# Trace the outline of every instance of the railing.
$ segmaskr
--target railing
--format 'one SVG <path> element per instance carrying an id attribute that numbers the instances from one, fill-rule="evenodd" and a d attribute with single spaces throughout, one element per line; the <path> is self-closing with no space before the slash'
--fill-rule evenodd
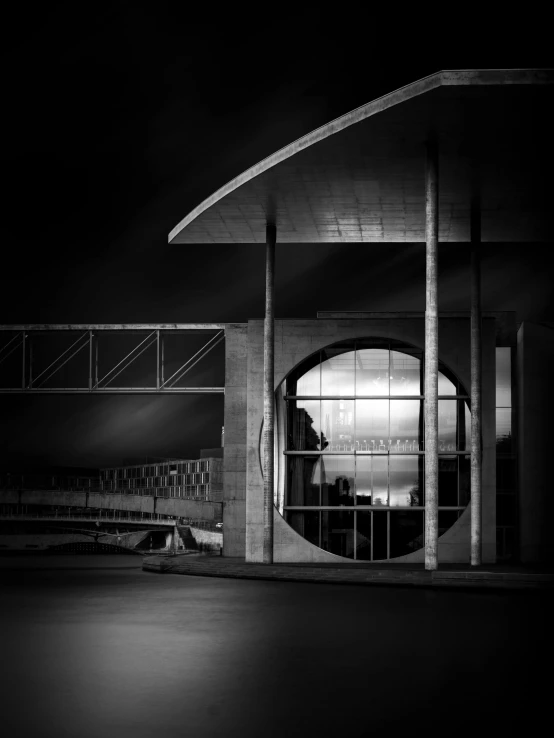
<path id="1" fill-rule="evenodd" d="M 145 513 L 125 513 L 125 511 L 119 511 L 115 514 L 109 510 L 100 510 L 102 511 L 89 513 L 77 512 L 74 514 L 70 512 L 57 513 L 53 512 L 21 513 L 8 513 L 0 514 L 0 520 L 43 520 L 58 521 L 62 520 L 81 521 L 97 521 L 129 523 L 144 523 L 167 526 L 175 526 L 178 521 L 173 518 L 157 514 Z"/>
<path id="2" fill-rule="evenodd" d="M 217 526 L 219 522 L 215 521 L 214 522 L 210 521 L 198 520 L 190 518 L 180 518 L 177 523 L 178 525 L 183 526 L 189 526 L 209 531 L 216 532 L 222 532 L 222 528 Z"/>
<path id="3" fill-rule="evenodd" d="M 176 499 L 200 502 L 216 502 L 209 499 L 209 490 L 198 495 L 188 494 L 183 494 L 183 487 L 179 486 L 171 487 L 140 487 L 136 488 L 118 487 L 114 489 L 109 489 L 97 487 L 70 486 L 44 487 L 39 487 L 35 485 L 24 486 L 15 482 L 10 484 L 5 483 L 0 486 L 0 491 L 37 492 L 49 493 L 72 492 L 78 492 L 92 494 L 96 494 L 136 496 L 157 497 L 169 499 Z M 209 486 L 209 482 L 208 484 L 201 486 Z"/>

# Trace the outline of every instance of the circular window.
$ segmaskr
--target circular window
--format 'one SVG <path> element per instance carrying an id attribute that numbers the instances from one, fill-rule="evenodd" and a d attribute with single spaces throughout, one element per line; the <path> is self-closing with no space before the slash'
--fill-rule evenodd
<path id="1" fill-rule="evenodd" d="M 279 508 L 289 525 L 313 544 L 335 554 L 357 560 L 384 560 L 408 554 L 423 546 L 424 524 L 424 474 L 423 351 L 394 341 L 364 339 L 336 344 L 318 352 L 300 365 L 288 376 L 281 390 L 284 431 L 281 443 L 285 457 L 284 488 L 281 492 Z M 445 366 L 439 365 L 439 536 L 454 524 L 469 502 L 469 481 L 470 417 L 467 393 L 455 376 Z"/>

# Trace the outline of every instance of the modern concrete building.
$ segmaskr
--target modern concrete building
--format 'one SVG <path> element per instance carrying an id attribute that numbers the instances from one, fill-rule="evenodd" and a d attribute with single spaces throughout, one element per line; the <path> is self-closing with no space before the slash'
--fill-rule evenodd
<path id="1" fill-rule="evenodd" d="M 423 561 L 425 493 L 424 391 L 424 315 L 415 313 L 321 314 L 313 320 L 275 322 L 275 463 L 274 561 L 336 561 L 336 555 L 354 561 L 380 560 Z M 533 463 L 523 466 L 530 504 L 518 510 L 517 448 L 520 436 L 518 419 L 530 417 L 516 409 L 518 366 L 526 323 L 518 331 L 514 313 L 499 312 L 483 314 L 482 344 L 483 430 L 482 507 L 483 562 L 518 558 L 519 528 L 533 508 L 537 487 L 531 480 L 540 464 L 538 446 L 531 441 L 523 452 Z M 263 495 L 261 430 L 262 426 L 263 321 L 255 320 L 227 328 L 225 486 L 225 554 L 253 558 L 260 549 Z M 439 560 L 466 563 L 470 555 L 470 466 L 471 444 L 470 392 L 470 314 L 444 313 L 439 320 L 440 341 L 438 388 L 438 500 Z M 545 363 L 541 377 L 530 380 L 537 395 L 544 397 L 548 381 Z M 536 413 L 531 424 L 540 433 Z"/>
<path id="2" fill-rule="evenodd" d="M 200 459 L 190 460 L 180 459 L 166 460 L 162 463 L 137 465 L 113 468 L 100 469 L 100 492 L 131 494 L 173 498 L 189 500 L 221 502 L 223 498 L 222 469 L 223 461 L 218 449 L 212 449 L 213 456 L 204 456 Z"/>
<path id="3" fill-rule="evenodd" d="M 487 563 L 510 557 L 536 561 L 550 557 L 546 460 L 540 449 L 548 416 L 543 400 L 551 395 L 548 364 L 553 353 L 549 327 L 519 325 L 513 313 L 481 312 L 480 243 L 550 242 L 551 147 L 550 116 L 553 70 L 463 70 L 438 73 L 354 110 L 277 152 L 221 188 L 183 219 L 168 237 L 172 243 L 265 243 L 266 252 L 266 319 L 226 326 L 224 490 L 224 554 L 262 562 L 419 561 L 432 571 L 442 562 Z M 276 243 L 361 242 L 426 242 L 425 313 L 331 313 L 300 321 L 275 320 L 273 283 Z M 437 298 L 437 243 L 467 243 L 471 270 L 468 313 L 441 313 Z"/>

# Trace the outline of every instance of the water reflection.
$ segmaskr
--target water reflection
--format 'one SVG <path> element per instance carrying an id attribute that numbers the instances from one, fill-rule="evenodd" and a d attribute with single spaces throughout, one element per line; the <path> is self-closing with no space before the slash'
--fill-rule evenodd
<path id="1" fill-rule="evenodd" d="M 348 735 L 364 738 L 386 731 L 408 735 L 417 731 L 423 709 L 427 728 L 465 737 L 475 732 L 475 725 L 491 726 L 502 735 L 539 734 L 548 718 L 550 685 L 536 659 L 549 647 L 553 610 L 548 598 L 538 593 L 490 593 L 232 580 L 152 574 L 115 568 L 111 571 L 29 571 L 12 576 L 2 573 L 3 606 L 0 616 L 3 633 L 3 729 L 10 738 L 75 736 L 84 737 L 150 738 L 154 735 L 243 738 Z M 499 710 L 515 674 L 526 675 L 519 696 L 507 710 Z M 391 547 L 416 532 L 410 523 L 396 525 L 391 521 Z M 349 540 L 347 520 L 330 521 L 334 537 Z M 410 687 L 402 691 L 402 700 L 390 685 L 406 674 Z M 471 676 L 471 697 L 460 708 L 460 695 L 466 694 Z M 368 542 L 372 531 L 358 523 L 358 530 Z M 424 710 L 432 698 L 434 710 Z"/>

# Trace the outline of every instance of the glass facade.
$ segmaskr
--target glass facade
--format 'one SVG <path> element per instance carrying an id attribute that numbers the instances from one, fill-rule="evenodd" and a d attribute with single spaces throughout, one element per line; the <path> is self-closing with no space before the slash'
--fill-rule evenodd
<path id="1" fill-rule="evenodd" d="M 415 551 L 423 546 L 424 514 L 424 442 L 423 351 L 394 341 L 364 339 L 345 342 L 326 348 L 308 359 L 287 378 L 285 389 L 286 415 L 286 470 L 284 516 L 290 526 L 312 543 L 327 551 L 349 558 L 369 561 L 393 558 Z M 454 523 L 469 501 L 469 455 L 471 427 L 467 393 L 455 376 L 440 364 L 439 371 L 439 523 L 444 531 Z"/>
<path id="2" fill-rule="evenodd" d="M 508 561 L 516 558 L 517 538 L 517 472 L 515 448 L 512 430 L 513 425 L 512 380 L 512 347 L 496 347 L 496 512 L 497 556 L 499 560 Z"/>
<path id="3" fill-rule="evenodd" d="M 174 460 L 159 464 L 124 467 L 100 470 L 100 491 L 148 496 L 217 501 L 222 499 L 222 459 L 210 458 L 198 460 Z"/>

